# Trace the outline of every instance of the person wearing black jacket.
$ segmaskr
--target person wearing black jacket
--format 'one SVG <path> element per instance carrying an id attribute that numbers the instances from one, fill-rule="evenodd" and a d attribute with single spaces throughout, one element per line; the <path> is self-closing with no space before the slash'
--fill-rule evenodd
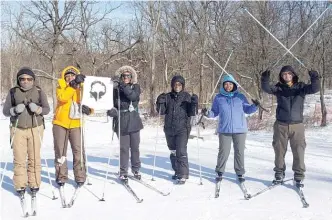
<path id="1" fill-rule="evenodd" d="M 165 115 L 164 130 L 168 147 L 171 152 L 170 155 L 170 159 L 173 169 L 175 173 L 172 177 L 172 179 L 177 179 L 179 184 L 184 184 L 186 180 L 189 176 L 189 170 L 187 148 L 187 144 L 191 128 L 190 121 L 190 117 L 195 115 L 197 111 L 198 103 L 198 97 L 194 93 L 191 97 L 188 92 L 184 91 L 185 85 L 185 80 L 181 75 L 177 75 L 172 78 L 171 84 L 172 91 L 167 94 L 163 93 L 158 96 L 156 104 L 157 108 L 157 112 L 161 115 Z"/>
<path id="2" fill-rule="evenodd" d="M 129 150 L 130 150 L 131 160 L 131 169 L 134 177 L 140 179 L 141 175 L 139 171 L 141 167 L 139 146 L 140 142 L 140 130 L 144 128 L 138 112 L 138 105 L 140 98 L 140 87 L 137 81 L 137 73 L 131 66 L 123 66 L 117 70 L 115 75 L 113 96 L 114 108 L 107 111 L 107 115 L 114 118 L 113 123 L 113 130 L 117 133 L 118 137 L 120 136 L 120 180 L 126 182 L 128 181 Z M 118 129 L 119 121 L 118 115 L 118 111 L 120 112 L 120 135 Z"/>
<path id="3" fill-rule="evenodd" d="M 281 184 L 284 178 L 286 168 L 284 159 L 287 151 L 288 140 L 289 140 L 293 155 L 293 162 L 294 180 L 297 187 L 304 187 L 303 182 L 305 175 L 306 167 L 305 169 L 304 157 L 306 145 L 305 138 L 305 130 L 303 122 L 303 114 L 305 95 L 317 93 L 320 89 L 320 85 L 318 72 L 314 71 L 309 71 L 309 75 L 311 80 L 311 84 L 307 84 L 298 81 L 298 77 L 292 66 L 283 66 L 279 74 L 279 82 L 275 85 L 269 85 L 270 71 L 268 70 L 262 73 L 261 82 L 261 87 L 266 93 L 275 95 L 277 98 L 276 121 L 274 124 L 274 131 L 272 144 L 275 152 L 275 178 L 273 181 L 274 184 Z"/>

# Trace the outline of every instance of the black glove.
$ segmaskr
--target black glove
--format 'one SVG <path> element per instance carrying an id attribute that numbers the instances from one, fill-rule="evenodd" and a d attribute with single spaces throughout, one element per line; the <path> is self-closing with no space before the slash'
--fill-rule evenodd
<path id="1" fill-rule="evenodd" d="M 312 70 L 308 72 L 308 73 L 311 79 L 312 78 L 318 78 L 318 76 L 319 76 L 317 71 Z"/>
<path id="2" fill-rule="evenodd" d="M 262 77 L 266 77 L 269 78 L 270 76 L 270 70 L 267 70 L 262 73 Z"/>
<path id="3" fill-rule="evenodd" d="M 201 111 L 201 114 L 205 115 L 203 116 L 208 116 L 208 112 L 207 108 L 203 108 Z"/>
<path id="4" fill-rule="evenodd" d="M 88 115 L 92 114 L 91 113 L 91 110 L 88 106 L 84 105 L 82 107 L 82 113 Z"/>
<path id="5" fill-rule="evenodd" d="M 191 103 L 196 104 L 198 104 L 198 96 L 195 94 L 194 93 L 191 97 Z"/>
<path id="6" fill-rule="evenodd" d="M 160 94 L 157 98 L 157 104 L 162 104 L 166 103 L 166 95 L 167 94 L 164 93 Z"/>
<path id="7" fill-rule="evenodd" d="M 110 117 L 114 117 L 112 118 L 117 117 L 118 113 L 116 108 L 112 108 L 112 109 L 107 111 L 107 115 Z"/>
<path id="8" fill-rule="evenodd" d="M 69 83 L 70 86 L 76 89 L 80 83 L 83 83 L 85 79 L 85 75 L 81 74 L 79 74 L 75 76 L 75 79 L 70 82 Z"/>
<path id="9" fill-rule="evenodd" d="M 260 102 L 256 99 L 251 99 L 252 103 L 257 106 L 261 105 L 260 104 Z"/>
<path id="10" fill-rule="evenodd" d="M 112 78 L 113 84 L 113 88 L 116 89 L 118 88 L 121 81 L 119 76 L 116 76 Z"/>

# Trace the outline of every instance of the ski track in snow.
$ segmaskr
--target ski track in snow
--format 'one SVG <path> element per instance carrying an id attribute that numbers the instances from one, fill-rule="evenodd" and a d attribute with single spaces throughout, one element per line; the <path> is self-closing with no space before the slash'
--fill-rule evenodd
<path id="1" fill-rule="evenodd" d="M 201 130 L 204 141 L 200 140 L 200 159 L 202 166 L 203 185 L 199 185 L 199 171 L 196 139 L 189 140 L 188 151 L 190 166 L 190 178 L 185 185 L 175 185 L 170 177 L 173 173 L 169 160 L 169 153 L 162 128 L 159 128 L 155 176 L 156 181 L 150 181 L 152 172 L 154 148 L 156 141 L 157 127 L 146 126 L 141 133 L 141 146 L 142 170 L 143 179 L 152 185 L 165 192 L 171 192 L 170 196 L 162 196 L 147 188 L 139 183 L 129 180 L 130 184 L 139 197 L 145 199 L 141 204 L 137 203 L 134 199 L 118 181 L 115 175 L 118 169 L 118 142 L 116 135 L 111 145 L 111 123 L 87 122 L 86 133 L 86 150 L 88 155 L 89 179 L 92 185 L 85 185 L 78 196 L 73 207 L 69 209 L 62 209 L 60 198 L 55 201 L 51 200 L 52 190 L 48 183 L 47 170 L 42 159 L 42 182 L 37 202 L 37 216 L 28 218 L 47 220 L 70 219 L 113 219 L 158 220 L 181 219 L 196 220 L 225 219 L 230 220 L 234 219 L 291 220 L 327 220 L 332 218 L 332 127 L 320 128 L 311 128 L 306 131 L 307 145 L 305 158 L 307 168 L 304 191 L 305 195 L 310 207 L 306 209 L 302 208 L 302 204 L 290 181 L 283 186 L 279 186 L 248 201 L 244 199 L 233 170 L 234 159 L 232 150 L 227 164 L 225 177 L 221 184 L 220 198 L 214 199 L 214 183 L 216 159 L 218 150 L 218 139 L 213 129 Z M 246 186 L 252 194 L 268 186 L 273 178 L 274 156 L 272 145 L 272 133 L 266 131 L 248 132 L 245 152 L 246 172 Z M 12 180 L 13 173 L 12 152 L 9 146 L 9 137 L 8 120 L 1 119 L 0 123 L 1 139 L 0 148 L 1 174 L 6 161 L 9 161 L 0 193 L 1 220 L 23 219 L 18 196 L 14 196 L 14 192 Z M 44 141 L 42 148 L 42 158 L 47 160 L 50 170 L 52 180 L 54 184 L 53 142 L 51 121 L 47 119 Z M 66 199 L 68 203 L 74 191 L 71 150 L 68 146 L 68 160 L 70 181 L 65 185 Z M 286 158 L 286 178 L 292 178 L 292 154 L 289 146 Z M 102 197 L 103 183 L 107 167 L 110 172 L 106 186 L 104 203 L 97 200 Z M 110 150 L 112 152 L 111 163 L 107 166 L 107 161 Z M 30 195 L 26 194 L 28 210 L 30 210 Z M 197 129 L 193 128 L 191 134 L 195 135 Z M 58 189 L 55 194 L 59 196 Z"/>

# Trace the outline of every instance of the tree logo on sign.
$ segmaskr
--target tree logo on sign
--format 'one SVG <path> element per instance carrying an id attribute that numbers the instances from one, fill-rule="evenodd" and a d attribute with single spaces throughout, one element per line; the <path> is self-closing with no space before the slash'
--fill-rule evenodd
<path id="1" fill-rule="evenodd" d="M 91 83 L 90 94 L 90 96 L 94 98 L 97 101 L 101 99 L 106 93 L 106 87 L 104 83 L 100 81 L 95 81 Z"/>

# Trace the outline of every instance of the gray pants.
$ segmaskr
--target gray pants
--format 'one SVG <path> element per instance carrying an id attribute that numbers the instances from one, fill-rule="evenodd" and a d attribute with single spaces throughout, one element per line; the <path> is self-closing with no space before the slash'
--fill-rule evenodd
<path id="1" fill-rule="evenodd" d="M 86 178 L 85 156 L 84 145 L 82 146 L 83 154 L 82 152 L 83 158 L 81 158 L 81 128 L 77 128 L 67 129 L 63 127 L 57 125 L 53 125 L 54 149 L 55 154 L 55 158 L 54 162 L 56 171 L 56 182 L 67 182 L 68 178 L 68 174 L 67 159 L 62 165 L 59 161 L 62 156 L 67 157 L 67 151 L 68 141 L 69 141 L 72 149 L 73 159 L 73 165 L 75 180 L 77 182 L 85 182 Z M 83 159 L 83 163 L 81 165 L 81 159 Z"/>
<path id="2" fill-rule="evenodd" d="M 140 167 L 141 167 L 140 156 L 139 148 L 140 140 L 140 133 L 139 131 L 137 132 L 131 133 L 127 135 L 121 135 L 120 138 L 120 175 L 126 175 L 128 174 L 129 154 L 129 149 L 130 151 L 132 172 L 139 171 Z"/>
<path id="3" fill-rule="evenodd" d="M 244 164 L 244 151 L 245 147 L 246 133 L 241 133 L 237 134 L 219 134 L 219 151 L 217 161 L 216 172 L 220 172 L 224 173 L 225 171 L 226 164 L 230 153 L 231 147 L 231 142 L 233 139 L 234 155 L 234 169 L 237 175 L 242 175 L 245 173 Z"/>
<path id="4" fill-rule="evenodd" d="M 280 122 L 276 121 L 274 125 L 273 143 L 272 144 L 274 149 L 275 155 L 275 166 L 274 170 L 276 173 L 276 175 L 283 173 L 286 169 L 285 160 L 285 156 L 287 151 L 288 139 L 290 142 L 290 144 L 293 155 L 293 164 L 292 168 L 294 172 L 294 179 L 299 180 L 303 180 L 305 175 L 304 174 L 306 170 L 304 161 L 304 157 L 306 145 L 305 138 L 305 129 L 303 123 L 293 124 L 287 124 Z"/>

